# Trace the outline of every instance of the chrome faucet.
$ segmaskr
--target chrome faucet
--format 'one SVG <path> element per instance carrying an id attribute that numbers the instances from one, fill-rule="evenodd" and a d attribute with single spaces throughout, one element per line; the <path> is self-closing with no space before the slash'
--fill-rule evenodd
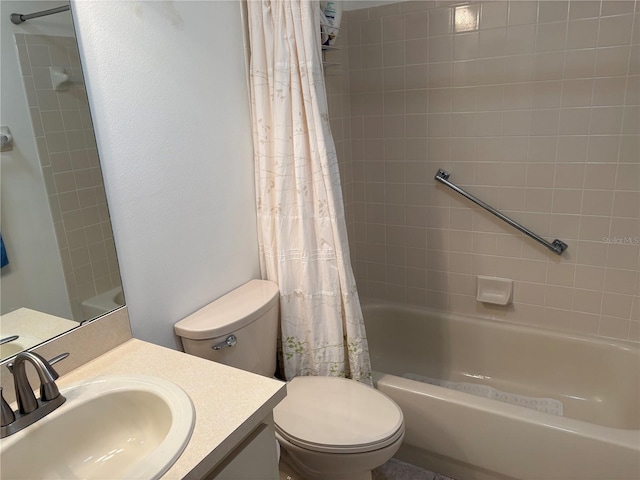
<path id="1" fill-rule="evenodd" d="M 0 428 L 0 439 L 19 431 L 47 415 L 64 403 L 66 399 L 60 393 L 55 381 L 59 376 L 51 364 L 56 362 L 50 362 L 34 352 L 25 351 L 18 354 L 13 363 L 7 366 L 13 374 L 18 408 L 14 413 L 2 397 L 2 420 Z M 40 383 L 40 398 L 37 400 L 27 377 L 26 368 L 27 362 L 32 364 L 38 375 Z M 58 356 L 55 360 L 61 359 Z"/>

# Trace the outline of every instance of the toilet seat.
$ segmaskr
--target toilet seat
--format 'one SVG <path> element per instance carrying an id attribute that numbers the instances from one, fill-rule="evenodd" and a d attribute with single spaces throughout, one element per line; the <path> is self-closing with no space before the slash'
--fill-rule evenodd
<path id="1" fill-rule="evenodd" d="M 389 397 L 371 387 L 355 381 L 337 377 L 297 377 L 287 384 L 287 397 L 274 409 L 275 431 L 284 439 L 298 447 L 318 452 L 333 453 L 359 453 L 372 451 L 383 448 L 396 442 L 404 433 L 404 425 L 402 411 Z"/>

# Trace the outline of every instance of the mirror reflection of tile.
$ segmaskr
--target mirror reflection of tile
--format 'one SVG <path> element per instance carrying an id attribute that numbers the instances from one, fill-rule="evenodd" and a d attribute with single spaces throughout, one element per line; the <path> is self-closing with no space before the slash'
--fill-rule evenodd
<path id="1" fill-rule="evenodd" d="M 72 36 L 16 34 L 15 37 L 25 90 L 30 108 L 30 115 L 55 228 L 74 321 L 85 320 L 81 302 L 121 285 L 110 219 L 93 128 L 76 39 Z M 52 79 L 52 70 L 64 71 L 69 80 L 56 89 Z"/>

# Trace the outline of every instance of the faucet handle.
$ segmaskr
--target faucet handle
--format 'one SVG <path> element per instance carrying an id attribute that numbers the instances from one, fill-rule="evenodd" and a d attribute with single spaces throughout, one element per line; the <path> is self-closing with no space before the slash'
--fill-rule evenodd
<path id="1" fill-rule="evenodd" d="M 13 411 L 9 405 L 4 398 L 2 391 L 2 387 L 0 387 L 0 426 L 4 427 L 14 422 L 15 420 L 15 415 Z"/>
<path id="2" fill-rule="evenodd" d="M 18 339 L 20 337 L 17 335 L 14 335 L 6 337 L 0 339 L 0 345 L 14 341 Z"/>
<path id="3" fill-rule="evenodd" d="M 41 382 L 40 391 L 40 399 L 47 401 L 52 400 L 59 396 L 59 390 L 54 381 L 59 378 L 59 375 L 53 367 L 54 364 L 66 358 L 70 355 L 67 351 L 54 357 L 47 361 L 41 356 L 36 354 L 43 362 L 48 372 L 51 376 L 51 382 Z"/>
<path id="4" fill-rule="evenodd" d="M 67 358 L 70 354 L 67 352 L 59 354 L 48 360 L 48 364 L 51 365 L 53 365 L 58 362 Z"/>
<path id="5" fill-rule="evenodd" d="M 44 401 L 49 401 L 59 396 L 59 391 L 57 386 L 54 381 L 59 378 L 59 375 L 50 363 L 45 358 L 38 354 L 33 352 L 29 353 L 38 360 L 41 368 L 36 368 L 40 377 L 40 398 Z"/>
<path id="6" fill-rule="evenodd" d="M 67 358 L 70 354 L 66 352 L 55 356 L 46 362 L 51 366 L 58 362 Z M 13 362 L 9 362 L 11 363 L 6 364 L 7 369 L 12 373 L 13 373 Z"/>

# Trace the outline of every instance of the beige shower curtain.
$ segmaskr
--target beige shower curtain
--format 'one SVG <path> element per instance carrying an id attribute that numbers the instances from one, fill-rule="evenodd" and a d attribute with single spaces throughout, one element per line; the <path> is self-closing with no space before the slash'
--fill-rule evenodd
<path id="1" fill-rule="evenodd" d="M 281 294 L 282 357 L 286 379 L 302 375 L 345 376 L 371 384 L 371 370 L 363 318 L 350 261 L 336 153 L 329 125 L 327 101 L 322 69 L 318 2 L 313 0 L 248 0 L 248 19 L 251 55 L 250 78 L 255 164 L 259 243 L 262 277 L 278 283 Z"/>

